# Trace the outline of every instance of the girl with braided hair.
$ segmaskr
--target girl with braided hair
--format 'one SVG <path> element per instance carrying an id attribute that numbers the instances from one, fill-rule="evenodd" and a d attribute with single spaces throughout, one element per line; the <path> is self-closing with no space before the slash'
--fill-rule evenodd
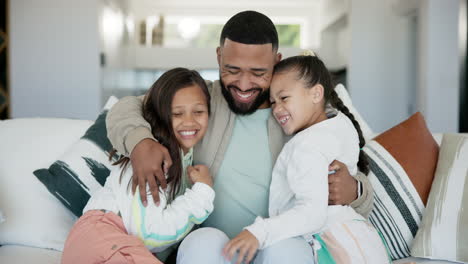
<path id="1" fill-rule="evenodd" d="M 332 83 L 330 74 L 324 64 L 318 57 L 311 55 L 302 55 L 288 58 L 278 63 L 275 67 L 270 90 L 270 100 L 274 117 L 287 135 L 293 136 L 282 150 L 274 166 L 269 197 L 269 218 L 259 218 L 229 243 L 239 248 L 238 263 L 243 259 L 249 261 L 258 249 L 263 249 L 281 240 L 294 237 L 307 240 L 315 254 L 316 263 L 391 263 L 384 243 L 376 229 L 370 224 L 350 206 L 328 205 L 328 166 L 333 160 L 338 160 L 346 165 L 353 176 L 359 170 L 367 175 L 369 171 L 367 158 L 362 150 L 365 141 L 359 124 L 338 96 Z M 229 259 L 230 245 L 224 250 Z"/>

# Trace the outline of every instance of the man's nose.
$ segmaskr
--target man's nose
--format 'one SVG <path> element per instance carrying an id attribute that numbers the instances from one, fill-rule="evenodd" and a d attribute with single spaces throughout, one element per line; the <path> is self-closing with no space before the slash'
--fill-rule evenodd
<path id="1" fill-rule="evenodd" d="M 251 82 L 249 74 L 245 73 L 241 73 L 240 75 L 239 84 L 239 89 L 243 91 L 246 91 L 252 88 L 251 86 Z"/>

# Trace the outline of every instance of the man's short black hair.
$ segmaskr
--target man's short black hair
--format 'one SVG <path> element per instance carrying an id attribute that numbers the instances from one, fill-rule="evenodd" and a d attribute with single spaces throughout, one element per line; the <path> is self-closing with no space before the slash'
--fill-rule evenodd
<path id="1" fill-rule="evenodd" d="M 233 16 L 224 26 L 221 34 L 220 41 L 222 47 L 226 38 L 238 43 L 247 44 L 267 44 L 271 43 L 274 51 L 278 49 L 278 34 L 272 21 L 265 15 L 255 11 L 243 11 Z"/>

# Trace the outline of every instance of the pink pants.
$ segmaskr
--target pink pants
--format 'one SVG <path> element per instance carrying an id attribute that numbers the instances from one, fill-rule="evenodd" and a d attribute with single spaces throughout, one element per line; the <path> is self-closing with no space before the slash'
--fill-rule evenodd
<path id="1" fill-rule="evenodd" d="M 127 233 L 121 218 L 112 212 L 107 213 L 97 210 L 93 210 L 87 212 L 78 219 L 69 234 L 65 244 L 62 256 L 62 264 L 88 263 L 91 264 L 108 264 L 127 263 L 132 264 L 136 263 L 141 264 L 163 264 L 151 254 L 140 239 Z"/>

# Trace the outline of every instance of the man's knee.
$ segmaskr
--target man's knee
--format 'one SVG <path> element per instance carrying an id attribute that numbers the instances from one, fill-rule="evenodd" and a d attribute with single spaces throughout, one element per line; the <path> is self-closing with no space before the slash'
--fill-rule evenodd
<path id="1" fill-rule="evenodd" d="M 303 264 L 301 263 L 314 264 L 314 258 L 312 249 L 309 245 L 304 239 L 300 238 L 290 238 L 276 243 L 264 249 L 259 251 L 255 260 L 255 264 L 272 263 L 292 263 Z"/>
<path id="2" fill-rule="evenodd" d="M 191 233 L 184 239 L 180 245 L 178 252 L 177 259 L 177 263 L 221 263 L 218 261 L 222 261 L 222 250 L 225 245 L 229 240 L 226 234 L 219 230 L 214 228 L 201 228 L 196 230 Z M 202 262 L 197 262 L 198 259 Z"/>

